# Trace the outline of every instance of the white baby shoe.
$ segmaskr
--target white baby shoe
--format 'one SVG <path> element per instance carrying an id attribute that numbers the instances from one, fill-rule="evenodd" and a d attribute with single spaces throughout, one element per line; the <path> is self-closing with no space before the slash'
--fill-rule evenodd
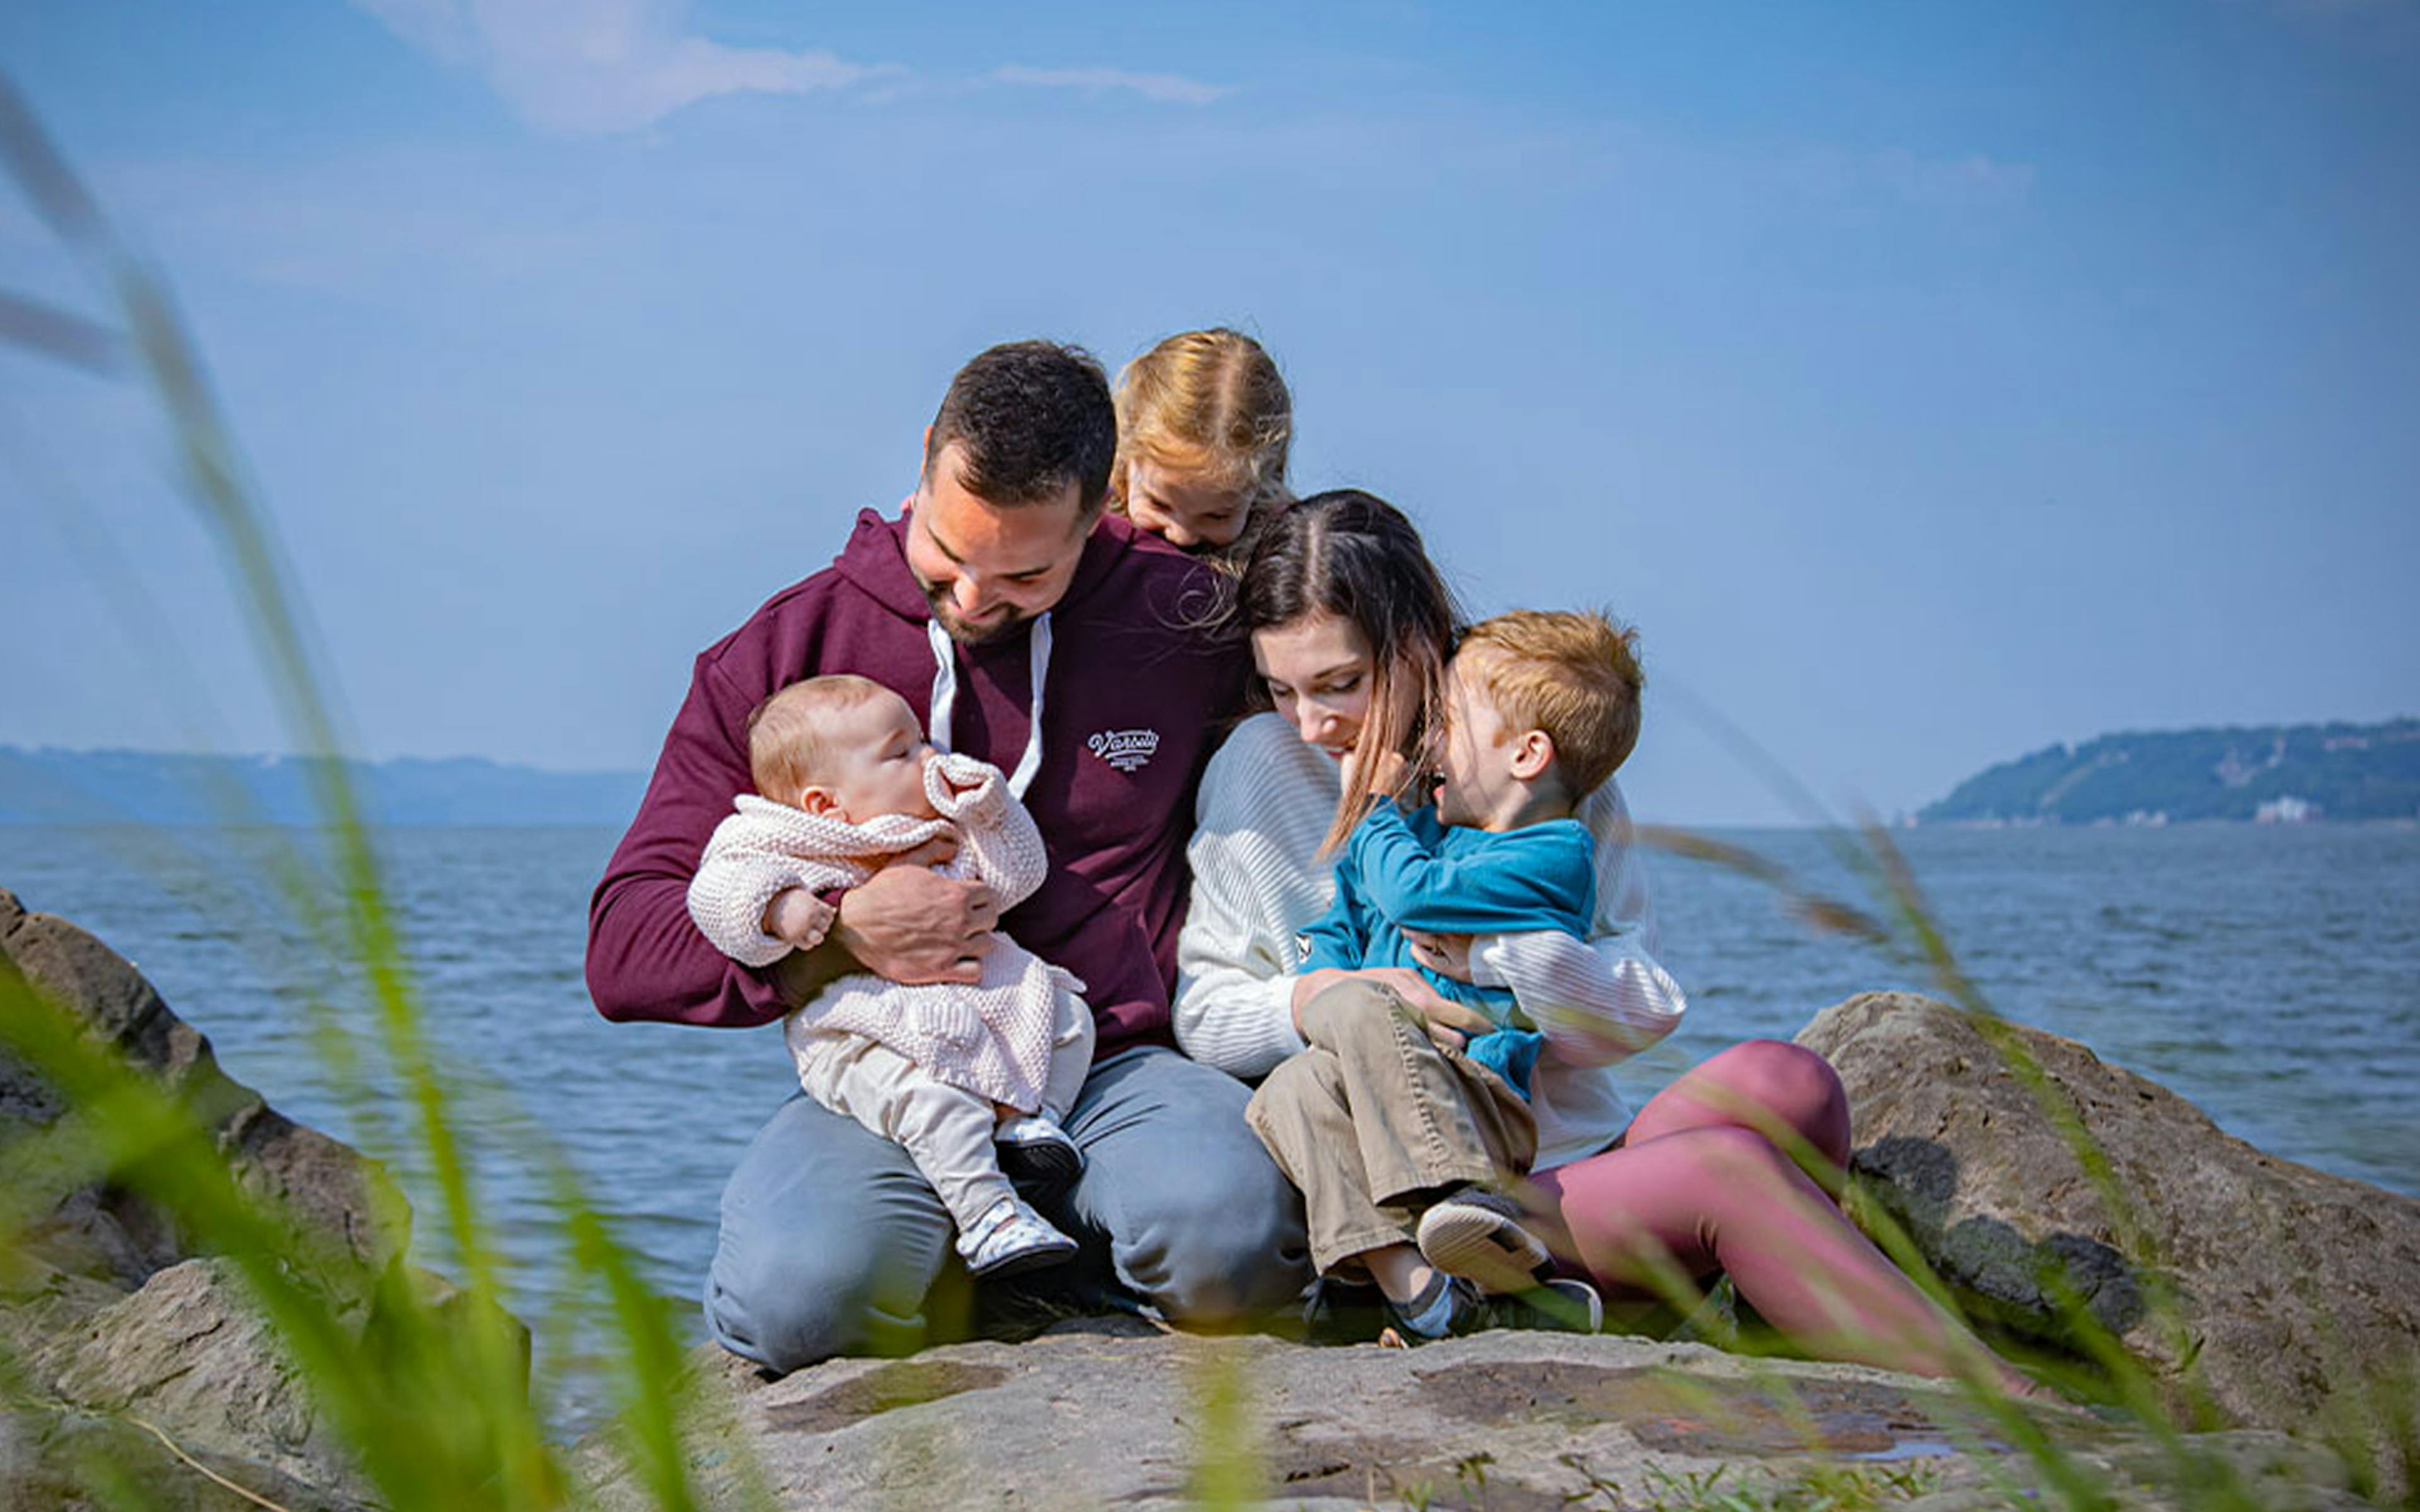
<path id="1" fill-rule="evenodd" d="M 1082 1154 L 1067 1132 L 1047 1115 L 1017 1115 L 1001 1123 L 994 1135 L 1000 1165 L 1019 1191 L 1032 1199 L 1049 1200 L 1071 1187 L 1085 1166 Z"/>
<path id="2" fill-rule="evenodd" d="M 1001 1197 L 956 1239 L 956 1247 L 972 1276 L 981 1277 L 1009 1274 L 1061 1263 L 1076 1255 L 1078 1244 L 1017 1197 Z"/>

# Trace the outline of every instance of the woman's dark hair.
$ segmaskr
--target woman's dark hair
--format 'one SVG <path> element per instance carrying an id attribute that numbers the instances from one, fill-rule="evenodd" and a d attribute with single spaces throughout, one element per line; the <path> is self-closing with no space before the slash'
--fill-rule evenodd
<path id="1" fill-rule="evenodd" d="M 1419 767 L 1420 748 L 1441 697 L 1444 669 L 1460 619 L 1450 593 L 1426 553 L 1416 527 L 1394 506 L 1360 489 L 1336 489 L 1299 500 L 1268 521 L 1245 565 L 1237 597 L 1237 615 L 1246 633 L 1292 625 L 1307 617 L 1332 615 L 1355 625 L 1371 648 L 1373 668 L 1370 704 L 1324 852 L 1342 843 L 1367 807 L 1373 789 L 1367 754 L 1398 750 Z"/>

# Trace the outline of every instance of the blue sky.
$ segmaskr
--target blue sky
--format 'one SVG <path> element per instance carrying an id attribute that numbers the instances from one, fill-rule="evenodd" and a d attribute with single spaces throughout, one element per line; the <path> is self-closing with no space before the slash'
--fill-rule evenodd
<path id="1" fill-rule="evenodd" d="M 2215 0 L 2144 6 L 1020 7 L 908 3 L 854 12 L 664 0 L 381 0 L 177 5 L 119 1 L 0 9 L 0 60 L 132 236 L 170 276 L 207 350 L 369 755 L 473 753 L 559 767 L 644 767 L 682 693 L 690 658 L 773 591 L 828 561 L 859 506 L 891 506 L 912 486 L 918 435 L 955 364 L 989 341 L 1039 333 L 1084 342 L 1114 367 L 1171 330 L 1232 322 L 1262 335 L 1295 387 L 1298 488 L 1359 484 L 1408 508 L 1474 609 L 1605 603 L 1641 625 L 1652 685 L 1647 733 L 1624 781 L 1652 818 L 1758 823 L 1786 810 L 1693 717 L 1719 710 L 1828 799 L 1913 808 L 1990 761 L 2115 729 L 2420 713 L 2420 11 L 2407 0 Z M 0 591 L 18 636 L 0 743 L 265 749 L 284 745 L 209 543 L 166 483 L 163 435 L 138 393 L 0 352 Z M 13 199 L 0 206 L 0 288 L 97 313 L 100 301 Z"/>

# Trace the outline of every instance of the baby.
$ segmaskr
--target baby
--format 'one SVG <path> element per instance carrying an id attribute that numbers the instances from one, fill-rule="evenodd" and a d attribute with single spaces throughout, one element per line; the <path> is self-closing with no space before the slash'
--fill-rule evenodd
<path id="1" fill-rule="evenodd" d="M 1061 1125 L 1089 1072 L 1094 1033 L 1082 982 L 1001 936 L 984 956 L 977 983 L 902 986 L 864 973 L 839 979 L 784 1023 L 803 1089 L 819 1103 L 903 1146 L 953 1216 L 959 1252 L 975 1276 L 1002 1274 L 1064 1261 L 1078 1246 L 1019 1196 L 1002 1165 L 1032 1182 L 1062 1187 L 1081 1172 L 1081 1154 Z M 814 676 L 780 690 L 753 712 L 748 728 L 754 795 L 741 795 L 711 838 L 689 891 L 689 909 L 701 931 L 729 957 L 758 967 L 820 943 L 833 914 L 814 893 L 861 884 L 876 871 L 939 836 L 954 835 L 959 849 L 944 872 L 987 883 L 1005 911 L 1039 887 L 1047 867 L 1040 834 L 996 766 L 933 749 L 909 707 L 895 692 L 861 676 Z"/>
<path id="2" fill-rule="evenodd" d="M 1382 798 L 1355 829 L 1339 856 L 1332 907 L 1305 933 L 1303 970 L 1407 967 L 1494 1025 L 1453 1050 L 1434 1043 L 1421 1016 L 1390 992 L 1350 979 L 1311 997 L 1298 1016 L 1309 1048 L 1277 1069 L 1251 1100 L 1247 1119 L 1304 1196 L 1318 1270 L 1368 1269 L 1406 1335 L 1434 1338 L 1487 1321 L 1485 1292 L 1558 1293 L 1544 1311 L 1594 1326 L 1600 1304 L 1582 1282 L 1544 1279 L 1550 1257 L 1501 1186 L 1525 1174 L 1537 1144 L 1528 1099 L 1532 1070 L 1547 1042 L 1503 985 L 1472 982 L 1467 935 L 1558 931 L 1585 940 L 1595 905 L 1594 841 L 1574 811 L 1626 758 L 1636 742 L 1641 681 L 1629 633 L 1597 614 L 1520 611 L 1487 621 L 1466 633 L 1449 670 L 1435 803 L 1410 812 Z M 1388 757 L 1381 788 L 1400 782 L 1401 759 Z"/>

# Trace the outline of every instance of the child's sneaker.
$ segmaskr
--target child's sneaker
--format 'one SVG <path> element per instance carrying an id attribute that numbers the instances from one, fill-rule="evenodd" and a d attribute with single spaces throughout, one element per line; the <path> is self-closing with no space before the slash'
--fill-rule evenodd
<path id="1" fill-rule="evenodd" d="M 1016 1115 L 1000 1123 L 994 1135 L 999 1165 L 1014 1185 L 1031 1200 L 1049 1201 L 1066 1191 L 1082 1172 L 1085 1164 L 1079 1149 L 1062 1126 L 1045 1114 Z"/>
<path id="2" fill-rule="evenodd" d="M 1488 1327 L 1485 1316 L 1488 1301 L 1472 1282 L 1439 1271 L 1434 1273 L 1419 1296 L 1406 1302 L 1385 1298 L 1384 1308 L 1403 1341 L 1412 1347 Z"/>
<path id="3" fill-rule="evenodd" d="M 1061 1263 L 1077 1254 L 1078 1243 L 1045 1219 L 1020 1199 L 1011 1196 L 999 1199 L 956 1239 L 956 1247 L 973 1276 L 982 1277 L 1009 1274 Z"/>
<path id="4" fill-rule="evenodd" d="M 1489 1296 L 1472 1279 L 1439 1273 L 1424 1295 L 1410 1303 L 1386 1302 L 1386 1306 L 1404 1342 L 1414 1345 L 1496 1329 L 1517 1329 L 1582 1333 L 1597 1333 L 1602 1327 L 1602 1302 L 1594 1288 L 1584 1281 L 1559 1277 L 1532 1281 L 1520 1292 Z"/>
<path id="5" fill-rule="evenodd" d="M 1592 1334 L 1602 1331 L 1604 1304 L 1596 1289 L 1587 1282 L 1568 1277 L 1550 1277 L 1534 1283 L 1528 1290 L 1488 1299 L 1497 1326 Z"/>
<path id="6" fill-rule="evenodd" d="M 1418 1246 L 1424 1259 L 1442 1272 L 1470 1279 L 1487 1292 L 1504 1294 L 1523 1292 L 1536 1288 L 1552 1261 L 1546 1246 L 1522 1224 L 1523 1211 L 1509 1195 L 1471 1186 L 1440 1200 L 1421 1214 L 1417 1230 Z"/>

